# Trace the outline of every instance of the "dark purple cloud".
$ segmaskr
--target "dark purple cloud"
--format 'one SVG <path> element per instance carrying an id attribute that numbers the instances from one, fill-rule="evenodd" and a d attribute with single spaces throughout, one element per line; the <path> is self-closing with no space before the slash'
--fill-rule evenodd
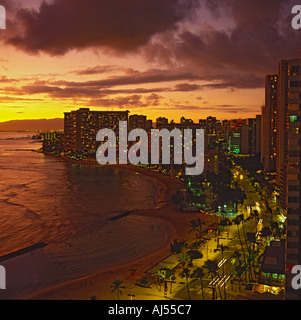
<path id="1" fill-rule="evenodd" d="M 90 106 L 97 107 L 107 107 L 130 108 L 139 108 L 154 107 L 159 105 L 161 97 L 154 93 L 152 94 L 144 97 L 141 95 L 136 95 L 118 96 L 113 98 L 109 98 L 91 99 L 88 105 Z"/>
<path id="2" fill-rule="evenodd" d="M 170 81 L 181 81 L 185 83 L 175 86 L 176 91 L 211 89 L 236 89 L 263 88 L 265 75 L 277 71 L 279 60 L 298 57 L 301 46 L 301 30 L 292 30 L 291 23 L 292 18 L 291 9 L 295 4 L 300 4 L 300 0 L 109 0 L 54 0 L 50 2 L 43 1 L 38 10 L 22 9 L 18 10 L 16 15 L 17 27 L 11 32 L 5 41 L 16 47 L 31 53 L 45 52 L 51 55 L 61 55 L 73 49 L 102 48 L 121 55 L 132 54 L 142 54 L 147 61 L 160 64 L 163 70 L 155 69 L 140 72 L 115 66 L 99 66 L 77 71 L 77 75 L 95 75 L 107 72 L 119 72 L 119 76 L 91 81 L 71 82 L 61 81 L 51 85 L 62 89 L 79 87 L 83 92 L 85 87 L 94 87 L 102 91 L 117 86 L 162 83 Z M 209 84 L 192 84 L 186 82 L 199 80 Z"/>
<path id="3" fill-rule="evenodd" d="M 154 35 L 175 27 L 176 23 L 180 21 L 193 6 L 194 0 L 115 0 L 108 1 L 104 0 L 54 0 L 50 2 L 43 1 L 38 11 L 27 9 L 19 9 L 15 17 L 23 28 L 17 30 L 16 34 L 10 37 L 6 42 L 31 53 L 36 53 L 42 51 L 52 55 L 61 55 L 73 49 L 84 49 L 90 47 L 104 47 L 119 52 L 131 52 L 148 43 L 149 39 Z"/>
<path id="4" fill-rule="evenodd" d="M 181 92 L 190 91 L 195 91 L 200 89 L 200 85 L 194 84 L 184 83 L 180 83 L 182 84 L 177 84 L 175 87 L 175 91 L 183 91 Z"/>
<path id="5" fill-rule="evenodd" d="M 58 85 L 75 86 L 95 86 L 100 88 L 104 88 L 116 86 L 131 85 L 154 83 L 168 82 L 186 80 L 197 80 L 201 78 L 197 75 L 182 69 L 172 70 L 154 69 L 150 69 L 142 72 L 132 70 L 125 75 L 116 76 L 104 79 L 88 81 L 58 81 L 54 83 Z"/>
<path id="6" fill-rule="evenodd" d="M 291 24 L 292 17 L 291 10 L 294 4 L 298 4 L 299 0 L 286 1 L 282 0 L 199 0 L 203 7 L 190 21 L 186 21 L 187 26 L 174 33 L 174 37 L 161 35 L 163 40 L 157 39 L 146 46 L 144 52 L 149 61 L 167 63 L 167 56 L 170 60 L 170 65 L 177 61 L 188 70 L 192 70 L 206 81 L 218 80 L 218 84 L 213 84 L 212 88 L 227 87 L 245 88 L 249 87 L 254 88 L 263 87 L 263 81 L 265 74 L 278 71 L 278 62 L 282 59 L 298 58 L 301 47 L 301 32 L 292 29 Z M 211 14 L 211 18 L 206 18 L 206 23 L 202 25 L 205 17 L 202 12 L 206 10 Z M 223 29 L 217 23 L 222 21 L 227 28 Z"/>

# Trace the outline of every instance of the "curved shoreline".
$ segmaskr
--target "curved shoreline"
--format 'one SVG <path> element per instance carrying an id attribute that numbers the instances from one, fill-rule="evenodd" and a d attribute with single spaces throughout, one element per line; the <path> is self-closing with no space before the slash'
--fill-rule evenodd
<path id="1" fill-rule="evenodd" d="M 37 292 L 21 297 L 21 299 L 54 300 L 52 299 L 61 300 L 69 299 L 82 300 L 87 300 L 94 293 L 100 300 L 110 300 L 113 298 L 111 294 L 110 286 L 114 280 L 119 279 L 123 280 L 128 278 L 130 269 L 137 269 L 137 277 L 142 277 L 146 271 L 168 256 L 170 253 L 170 244 L 173 239 L 187 238 L 188 230 L 188 221 L 192 219 L 192 215 L 183 214 L 174 210 L 170 204 L 170 197 L 175 191 L 179 190 L 184 186 L 181 182 L 172 177 L 163 175 L 150 169 L 127 165 L 113 165 L 108 167 L 113 169 L 124 170 L 128 170 L 142 175 L 150 179 L 155 183 L 160 186 L 158 195 L 159 197 L 157 208 L 142 210 L 133 210 L 130 215 L 137 215 L 161 220 L 163 224 L 169 225 L 171 232 L 167 235 L 165 240 L 160 248 L 138 259 L 130 261 L 121 265 L 96 272 L 83 278 L 76 279 L 51 287 L 46 288 Z M 70 160 L 70 162 L 81 165 L 94 165 L 99 164 L 90 162 Z M 83 286 L 82 282 L 89 283 L 89 286 Z"/>

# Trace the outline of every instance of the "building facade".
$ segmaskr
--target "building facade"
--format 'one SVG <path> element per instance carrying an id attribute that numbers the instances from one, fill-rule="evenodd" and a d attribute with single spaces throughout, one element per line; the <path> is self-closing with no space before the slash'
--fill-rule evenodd
<path id="1" fill-rule="evenodd" d="M 96 136 L 99 130 L 104 129 L 112 129 L 118 138 L 119 132 L 119 121 L 128 121 L 129 111 L 92 111 L 87 108 L 82 108 L 78 110 L 65 113 L 64 124 L 64 151 L 81 152 L 95 152 L 98 146 L 96 140 Z"/>
<path id="2" fill-rule="evenodd" d="M 278 77 L 277 73 L 272 75 L 267 75 L 265 82 L 265 105 L 262 109 L 262 144 L 261 161 L 265 172 L 276 172 L 277 141 L 277 118 L 278 90 Z"/>
<path id="3" fill-rule="evenodd" d="M 301 152 L 300 143 L 300 127 L 301 105 L 301 59 L 295 59 L 281 62 L 281 68 L 287 72 L 284 77 L 287 82 L 283 86 L 281 93 L 285 96 L 280 98 L 286 110 L 285 123 L 287 130 L 285 133 L 287 138 L 287 144 L 283 147 L 286 152 L 282 169 L 284 173 L 285 181 L 284 187 L 285 203 L 287 214 L 287 229 L 286 252 L 287 279 L 286 294 L 286 299 L 301 299 L 301 293 L 292 289 L 291 284 L 291 274 L 290 269 L 292 265 L 301 265 L 301 243 L 300 239 L 301 223 L 301 206 L 300 183 L 300 164 L 301 160 L 300 156 Z M 286 88 L 288 92 L 283 92 Z"/>

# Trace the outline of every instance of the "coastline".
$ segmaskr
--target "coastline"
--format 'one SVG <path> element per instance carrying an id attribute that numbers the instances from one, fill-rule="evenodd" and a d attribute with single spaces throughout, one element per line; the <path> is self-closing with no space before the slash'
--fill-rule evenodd
<path id="1" fill-rule="evenodd" d="M 40 291 L 21 297 L 21 299 L 46 300 L 64 300 L 68 299 L 79 300 L 88 300 L 91 295 L 96 295 L 99 300 L 110 300 L 114 299 L 111 293 L 110 286 L 114 280 L 118 279 L 122 280 L 127 288 L 132 286 L 132 282 L 129 279 L 129 270 L 137 270 L 136 276 L 136 280 L 143 277 L 146 271 L 170 255 L 170 243 L 175 239 L 185 239 L 189 240 L 191 236 L 188 229 L 188 222 L 196 216 L 196 214 L 187 214 L 176 211 L 172 206 L 170 202 L 170 197 L 178 190 L 183 189 L 183 183 L 172 177 L 163 175 L 150 169 L 129 165 L 110 165 L 109 168 L 120 170 L 128 170 L 143 175 L 143 177 L 150 179 L 159 186 L 158 201 L 159 205 L 155 208 L 151 209 L 131 211 L 130 215 L 142 216 L 162 222 L 162 225 L 168 225 L 171 231 L 167 234 L 165 239 L 160 248 L 150 254 L 131 262 L 115 267 L 100 271 L 82 278 L 73 280 L 51 287 L 46 288 Z M 67 159 L 60 157 L 63 161 L 69 161 L 76 164 L 83 165 L 98 165 L 98 162 L 90 162 Z"/>

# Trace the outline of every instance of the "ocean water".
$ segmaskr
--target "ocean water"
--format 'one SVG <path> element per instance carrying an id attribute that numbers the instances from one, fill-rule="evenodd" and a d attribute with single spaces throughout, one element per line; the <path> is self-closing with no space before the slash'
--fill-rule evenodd
<path id="1" fill-rule="evenodd" d="M 137 215 L 110 222 L 109 218 L 128 210 L 140 210 L 158 207 L 158 185 L 148 178 L 129 171 L 97 166 L 72 164 L 55 157 L 32 151 L 40 148 L 41 144 L 31 139 L 30 133 L 0 133 L 0 256 L 40 241 L 47 243 L 46 247 L 30 254 L 3 262 L 7 272 L 7 290 L 0 292 L 0 298 L 16 298 L 35 291 L 88 275 L 99 270 L 123 264 L 157 250 L 166 239 L 168 228 L 156 220 Z"/>

